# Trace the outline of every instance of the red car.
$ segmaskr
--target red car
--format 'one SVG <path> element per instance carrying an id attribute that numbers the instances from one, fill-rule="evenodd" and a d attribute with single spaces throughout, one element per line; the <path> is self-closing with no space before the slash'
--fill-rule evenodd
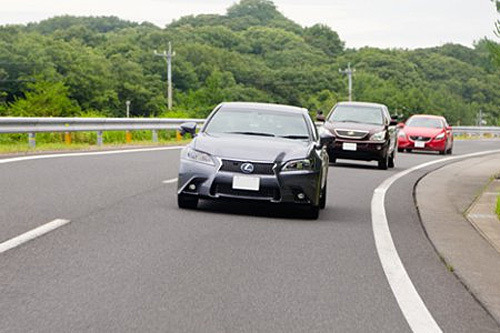
<path id="1" fill-rule="evenodd" d="M 413 150 L 437 151 L 441 154 L 451 154 L 453 149 L 453 136 L 451 127 L 448 124 L 445 118 L 441 116 L 425 115 L 414 115 L 408 119 L 404 125 L 399 128 L 398 135 L 398 151 L 401 152 L 405 150 L 409 152 Z"/>

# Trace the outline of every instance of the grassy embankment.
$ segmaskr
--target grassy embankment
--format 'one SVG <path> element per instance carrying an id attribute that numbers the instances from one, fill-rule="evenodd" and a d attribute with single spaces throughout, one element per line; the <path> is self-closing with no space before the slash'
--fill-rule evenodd
<path id="1" fill-rule="evenodd" d="M 75 132 L 71 133 L 71 144 L 66 144 L 64 133 L 36 133 L 36 148 L 30 148 L 28 144 L 28 134 L 6 134 L 0 135 L 0 154 L 23 153 L 47 151 L 86 150 L 93 150 L 114 148 L 118 148 L 126 146 L 150 146 L 167 145 L 184 144 L 190 141 L 187 138 L 180 141 L 177 140 L 175 131 L 158 131 L 158 143 L 152 142 L 152 136 L 151 131 L 132 131 L 132 141 L 127 144 L 125 131 L 118 131 L 116 132 L 103 132 L 103 146 L 97 146 L 97 134 L 94 132 Z"/>

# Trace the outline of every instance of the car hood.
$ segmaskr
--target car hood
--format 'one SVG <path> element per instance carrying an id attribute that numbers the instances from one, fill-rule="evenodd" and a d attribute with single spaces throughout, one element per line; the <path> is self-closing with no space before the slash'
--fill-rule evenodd
<path id="1" fill-rule="evenodd" d="M 303 140 L 297 140 L 267 137 L 232 134 L 209 134 L 201 133 L 191 142 L 191 147 L 195 149 L 221 158 L 248 161 L 278 162 L 304 158 L 308 157 L 310 152 L 313 147 L 313 143 Z"/>
<path id="2" fill-rule="evenodd" d="M 418 136 L 433 137 L 443 132 L 443 129 L 437 128 L 416 127 L 409 127 L 405 126 L 403 129 L 406 135 L 413 136 Z"/>
<path id="3" fill-rule="evenodd" d="M 371 135 L 384 130 L 386 126 L 374 124 L 359 123 L 345 122 L 327 122 L 324 124 L 324 128 L 328 130 L 335 135 L 334 129 L 339 129 L 357 130 L 361 131 L 368 131 L 370 135 Z"/>

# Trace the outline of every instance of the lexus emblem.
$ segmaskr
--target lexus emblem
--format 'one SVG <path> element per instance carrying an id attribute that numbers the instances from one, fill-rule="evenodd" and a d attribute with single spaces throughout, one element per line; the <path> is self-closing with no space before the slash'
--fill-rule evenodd
<path id="1" fill-rule="evenodd" d="M 250 163 L 243 163 L 240 167 L 241 171 L 248 174 L 253 172 L 254 170 L 254 165 Z"/>
<path id="2" fill-rule="evenodd" d="M 355 134 L 354 131 L 350 131 L 349 130 L 348 135 L 352 135 L 351 136 Z"/>

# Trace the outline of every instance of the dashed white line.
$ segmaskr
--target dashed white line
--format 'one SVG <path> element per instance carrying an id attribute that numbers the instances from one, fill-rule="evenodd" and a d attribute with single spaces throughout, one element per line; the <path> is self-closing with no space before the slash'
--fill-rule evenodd
<path id="1" fill-rule="evenodd" d="M 399 256 L 391 235 L 385 209 L 385 196 L 391 185 L 399 179 L 417 170 L 436 164 L 461 159 L 480 156 L 495 153 L 500 153 L 500 150 L 494 150 L 445 158 L 421 164 L 394 175 L 387 179 L 374 190 L 371 205 L 372 225 L 378 256 L 389 284 L 403 314 L 413 332 L 443 332 L 425 305 L 409 277 Z"/>
<path id="2" fill-rule="evenodd" d="M 176 183 L 178 180 L 178 178 L 175 178 L 171 179 L 162 181 L 163 184 L 169 184 Z"/>
<path id="3" fill-rule="evenodd" d="M 61 219 L 57 219 L 50 222 L 20 235 L 4 242 L 0 244 L 0 254 L 18 246 L 36 238 L 56 229 L 70 222 L 69 220 Z"/>

